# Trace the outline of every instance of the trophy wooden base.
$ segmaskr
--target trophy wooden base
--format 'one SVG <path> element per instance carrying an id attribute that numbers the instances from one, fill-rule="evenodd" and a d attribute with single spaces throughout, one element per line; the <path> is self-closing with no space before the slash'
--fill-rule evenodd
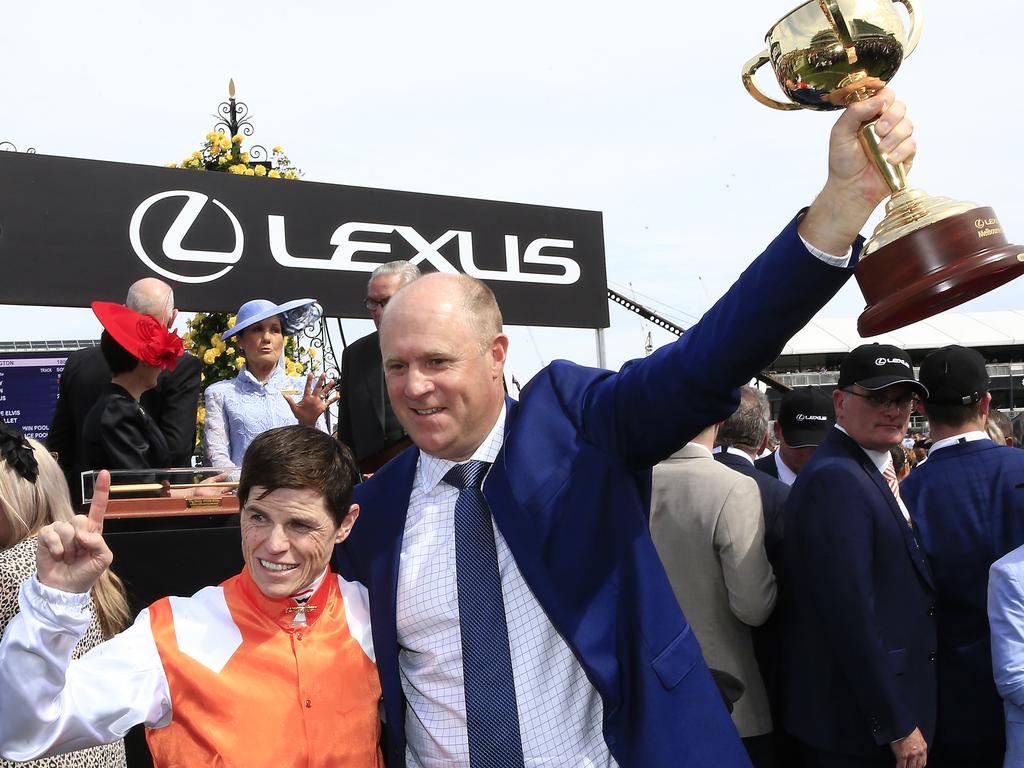
<path id="1" fill-rule="evenodd" d="M 926 318 L 988 292 L 1024 273 L 1024 247 L 1008 244 L 992 208 L 980 207 L 929 224 L 883 246 L 856 265 L 855 274 L 868 306 L 858 319 L 858 331 L 861 337 L 875 336 Z"/>

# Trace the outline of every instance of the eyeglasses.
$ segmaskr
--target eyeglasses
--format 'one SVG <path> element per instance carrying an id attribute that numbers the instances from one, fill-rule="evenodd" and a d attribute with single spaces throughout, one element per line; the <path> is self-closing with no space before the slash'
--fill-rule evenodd
<path id="1" fill-rule="evenodd" d="M 885 410 L 894 405 L 900 411 L 909 411 L 916 405 L 919 399 L 917 395 L 913 393 L 896 398 L 890 398 L 875 394 L 862 394 L 846 388 L 844 392 L 867 400 L 873 407 L 879 410 Z"/>
<path id="2" fill-rule="evenodd" d="M 371 311 L 375 308 L 383 309 L 388 303 L 391 297 L 379 300 L 367 297 L 364 301 L 364 305 L 367 310 Z"/>

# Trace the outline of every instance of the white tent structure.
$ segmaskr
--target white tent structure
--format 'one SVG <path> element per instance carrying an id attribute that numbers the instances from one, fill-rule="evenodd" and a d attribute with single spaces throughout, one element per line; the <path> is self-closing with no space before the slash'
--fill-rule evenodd
<path id="1" fill-rule="evenodd" d="M 863 339 L 856 332 L 856 317 L 816 318 L 790 340 L 782 352 L 782 357 L 810 355 L 828 355 L 847 352 L 864 343 L 876 342 L 893 345 L 909 351 L 934 349 L 952 344 L 977 348 L 1002 347 L 1024 347 L 1024 310 L 963 313 L 944 313 L 879 336 Z M 1007 348 L 1007 360 L 1012 351 Z"/>

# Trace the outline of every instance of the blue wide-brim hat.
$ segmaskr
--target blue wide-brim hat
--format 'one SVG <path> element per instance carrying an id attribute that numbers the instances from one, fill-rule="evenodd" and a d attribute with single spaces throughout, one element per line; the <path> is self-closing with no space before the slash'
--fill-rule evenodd
<path id="1" fill-rule="evenodd" d="M 255 299 L 245 303 L 238 310 L 235 324 L 221 335 L 221 339 L 227 339 L 254 324 L 275 316 L 280 316 L 282 321 L 282 329 L 285 335 L 291 335 L 321 318 L 323 313 L 322 309 L 315 299 L 305 298 L 292 300 L 278 305 L 267 299 Z"/>

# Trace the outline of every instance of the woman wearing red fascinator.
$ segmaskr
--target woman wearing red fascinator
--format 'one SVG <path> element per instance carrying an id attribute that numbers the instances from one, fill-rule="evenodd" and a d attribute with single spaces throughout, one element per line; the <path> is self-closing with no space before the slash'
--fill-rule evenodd
<path id="1" fill-rule="evenodd" d="M 155 386 L 161 370 L 174 368 L 183 350 L 182 340 L 152 317 L 138 313 L 123 305 L 109 302 L 94 302 L 91 307 L 104 328 L 100 343 L 101 351 L 112 373 L 112 380 L 106 386 L 84 421 L 81 453 L 88 469 L 144 469 L 168 466 L 168 448 L 162 432 L 139 404 L 141 394 Z"/>

